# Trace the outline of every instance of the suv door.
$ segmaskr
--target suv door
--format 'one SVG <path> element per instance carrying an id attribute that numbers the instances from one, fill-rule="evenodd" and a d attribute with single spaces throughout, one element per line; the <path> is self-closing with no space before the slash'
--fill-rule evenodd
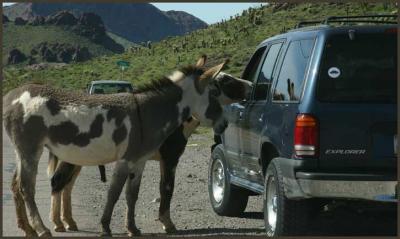
<path id="1" fill-rule="evenodd" d="M 384 32 L 364 33 L 358 30 L 356 39 L 349 39 L 347 32 L 329 36 L 326 40 L 318 77 L 317 92 L 317 98 L 320 105 L 318 115 L 320 123 L 320 168 L 329 170 L 342 171 L 378 173 L 391 171 L 395 179 L 397 160 L 397 127 L 398 120 L 396 107 L 397 97 L 398 72 L 397 47 L 397 30 Z M 332 69 L 338 69 L 338 73 L 333 74 Z"/>
<path id="2" fill-rule="evenodd" d="M 294 126 L 296 117 L 299 112 L 298 106 L 303 92 L 304 81 L 309 73 L 309 64 L 313 49 L 314 48 L 315 38 L 292 40 L 287 46 L 285 55 L 280 66 L 279 74 L 276 81 L 272 96 L 272 103 L 270 104 L 265 116 L 267 120 L 265 123 L 268 127 L 268 135 L 271 139 L 273 144 L 277 147 L 278 152 L 281 157 L 291 158 L 293 153 L 293 144 Z"/>
<path id="3" fill-rule="evenodd" d="M 246 165 L 245 173 L 247 174 L 246 178 L 253 182 L 263 183 L 263 178 L 262 169 L 259 163 L 260 153 L 260 137 L 265 124 L 265 112 L 268 111 L 267 100 L 272 85 L 275 66 L 283 44 L 283 40 L 282 40 L 271 43 L 268 44 L 267 52 L 257 68 L 256 74 L 253 76 L 246 76 L 245 73 L 243 78 L 253 77 L 253 91 L 250 99 L 246 102 L 245 109 L 241 123 L 241 156 L 242 160 Z"/>
<path id="4" fill-rule="evenodd" d="M 245 168 L 240 158 L 241 151 L 240 142 L 240 125 L 243 118 L 244 107 L 246 100 L 242 102 L 232 104 L 224 108 L 224 113 L 225 117 L 228 122 L 228 126 L 225 130 L 222 138 L 226 157 L 228 162 L 229 168 L 231 174 L 239 177 L 244 178 L 245 174 Z M 257 72 L 257 68 L 265 52 L 266 47 L 261 47 L 254 53 L 246 68 L 247 75 L 250 77 L 245 80 L 251 79 L 251 76 Z"/>

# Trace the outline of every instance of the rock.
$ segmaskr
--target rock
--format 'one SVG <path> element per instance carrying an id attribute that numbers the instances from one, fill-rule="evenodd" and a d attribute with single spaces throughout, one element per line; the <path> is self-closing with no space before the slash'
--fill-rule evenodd
<path id="1" fill-rule="evenodd" d="M 30 55 L 37 55 L 38 54 L 38 50 L 36 48 L 32 48 L 30 53 L 32 54 Z"/>
<path id="2" fill-rule="evenodd" d="M 9 52 L 9 55 L 7 61 L 8 64 L 17 64 L 22 62 L 26 60 L 27 59 L 25 55 L 19 50 L 15 48 Z"/>
<path id="3" fill-rule="evenodd" d="M 57 53 L 57 59 L 59 62 L 63 62 L 68 63 L 72 60 L 72 55 L 71 51 L 68 51 L 70 50 L 63 48 L 65 49 L 63 49 Z"/>
<path id="4" fill-rule="evenodd" d="M 72 26 L 77 24 L 77 20 L 73 14 L 68 11 L 61 11 L 47 17 L 45 21 L 46 24 L 59 25 L 67 25 Z"/>
<path id="5" fill-rule="evenodd" d="M 36 58 L 34 58 L 34 57 L 30 55 L 29 57 L 28 55 L 28 65 L 38 64 L 37 63 Z"/>
<path id="6" fill-rule="evenodd" d="M 80 48 L 79 46 L 73 46 L 70 44 L 64 43 L 62 44 L 58 43 L 54 43 L 42 42 L 35 46 L 31 50 L 31 55 L 41 57 L 43 61 L 50 62 L 56 62 L 69 63 L 72 61 L 80 62 L 85 61 L 91 58 L 91 55 L 87 47 Z"/>
<path id="7" fill-rule="evenodd" d="M 36 26 L 45 24 L 45 18 L 42 16 L 36 16 L 32 18 L 28 21 L 28 25 L 31 25 Z"/>
<path id="8" fill-rule="evenodd" d="M 20 17 L 16 17 L 18 18 L 15 18 L 14 24 L 17 25 L 26 25 L 27 21 L 24 19 Z"/>
<path id="9" fill-rule="evenodd" d="M 47 48 L 46 50 L 45 48 L 43 55 L 42 54 L 43 60 L 44 60 L 48 62 L 56 62 L 57 60 L 57 58 L 53 51 L 51 49 Z"/>
<path id="10" fill-rule="evenodd" d="M 74 31 L 78 34 L 84 36 L 97 43 L 101 42 L 106 36 L 106 30 L 103 22 L 100 16 L 97 15 L 93 13 L 83 13 L 80 17 L 78 21 L 78 25 L 74 27 Z"/>
<path id="11" fill-rule="evenodd" d="M 73 55 L 72 60 L 75 62 L 82 62 L 90 59 L 91 58 L 90 53 L 87 47 L 83 47 L 83 48 L 78 47 L 75 51 Z"/>
<path id="12" fill-rule="evenodd" d="M 10 22 L 10 21 L 7 16 L 3 15 L 3 24 L 9 22 Z"/>
<path id="13" fill-rule="evenodd" d="M 100 16 L 97 15 L 93 13 L 87 12 L 85 12 L 79 17 L 78 24 L 86 26 L 105 30 L 104 24 Z"/>

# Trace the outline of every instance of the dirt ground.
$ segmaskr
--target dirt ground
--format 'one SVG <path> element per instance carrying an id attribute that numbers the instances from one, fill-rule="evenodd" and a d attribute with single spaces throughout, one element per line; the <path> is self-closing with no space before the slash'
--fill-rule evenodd
<path id="1" fill-rule="evenodd" d="M 207 181 L 210 152 L 211 138 L 209 134 L 197 134 L 192 137 L 177 169 L 176 184 L 171 207 L 171 217 L 177 228 L 178 232 L 170 236 L 198 236 L 245 235 L 264 236 L 264 224 L 262 210 L 262 196 L 251 196 L 245 212 L 241 217 L 222 217 L 215 214 L 212 209 L 209 201 Z M 308 235 L 315 236 L 370 236 L 375 235 L 395 236 L 397 232 L 397 213 L 394 207 L 388 207 L 383 204 L 367 205 L 362 208 L 348 205 L 343 205 L 339 202 L 326 211 L 322 211 L 313 217 L 308 228 Z M 78 233 L 53 233 L 54 236 L 97 236 L 100 230 L 99 224 L 109 182 L 101 183 L 97 167 L 87 167 L 82 170 L 73 192 L 73 212 L 80 229 Z M 136 209 L 136 223 L 144 235 L 165 235 L 160 224 L 156 219 L 158 215 L 159 162 L 149 161 L 146 165 Z M 3 236 L 23 235 L 15 223 L 15 211 L 9 187 L 12 172 L 15 166 L 13 151 L 8 139 L 3 136 Z M 48 181 L 46 180 L 45 169 L 47 162 L 47 154 L 45 151 L 40 164 L 36 199 L 45 224 L 52 227 L 48 219 L 48 212 L 50 193 Z M 125 196 L 123 192 L 114 210 L 111 226 L 114 236 L 126 236 L 125 229 Z M 106 165 L 107 177 L 111 179 L 113 164 Z"/>

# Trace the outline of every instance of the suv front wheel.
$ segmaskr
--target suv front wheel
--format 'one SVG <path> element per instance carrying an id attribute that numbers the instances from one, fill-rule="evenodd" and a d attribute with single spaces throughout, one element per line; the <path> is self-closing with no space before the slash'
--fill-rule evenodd
<path id="1" fill-rule="evenodd" d="M 228 169 L 227 165 L 222 147 L 222 145 L 217 145 L 212 152 L 209 166 L 208 187 L 209 195 L 211 204 L 213 209 L 218 215 L 225 216 L 236 216 L 241 215 L 244 211 L 247 205 L 249 194 L 245 189 L 242 189 L 230 183 Z"/>
<path id="2" fill-rule="evenodd" d="M 286 197 L 284 191 L 283 176 L 279 164 L 276 160 L 272 160 L 267 169 L 265 178 L 263 198 L 264 206 L 264 219 L 267 236 L 273 237 L 278 236 L 299 236 L 304 234 L 307 224 L 308 208 L 309 200 L 291 200 Z"/>

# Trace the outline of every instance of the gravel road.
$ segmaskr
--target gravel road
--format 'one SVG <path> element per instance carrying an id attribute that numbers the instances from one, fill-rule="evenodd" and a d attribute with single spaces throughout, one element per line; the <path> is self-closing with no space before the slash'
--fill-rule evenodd
<path id="1" fill-rule="evenodd" d="M 176 184 L 171 207 L 171 217 L 179 232 L 171 236 L 184 236 L 245 235 L 264 236 L 264 225 L 262 211 L 262 196 L 251 196 L 246 211 L 241 218 L 220 217 L 213 212 L 208 199 L 207 178 L 208 163 L 210 152 L 209 147 L 212 143 L 210 133 L 193 135 L 177 169 Z M 309 235 L 316 236 L 328 235 L 332 236 L 349 235 L 383 235 L 392 236 L 396 235 L 397 221 L 396 211 L 381 205 L 363 210 L 348 206 L 339 204 L 330 211 L 321 212 L 312 219 L 309 228 Z M 78 178 L 73 193 L 73 213 L 81 231 L 72 233 L 53 233 L 54 236 L 96 236 L 100 230 L 99 224 L 109 182 L 101 183 L 97 167 L 85 167 Z M 159 222 L 155 220 L 158 216 L 158 201 L 159 169 L 158 162 L 149 161 L 146 165 L 136 209 L 136 223 L 144 235 L 165 235 Z M 23 235 L 20 230 L 16 228 L 15 211 L 9 186 L 15 165 L 13 149 L 7 137 L 3 135 L 3 236 L 10 236 Z M 50 190 L 46 174 L 47 152 L 45 152 L 40 163 L 36 198 L 43 220 L 48 227 L 53 226 L 48 219 Z M 116 206 L 113 214 L 111 226 L 114 236 L 125 236 L 125 195 L 121 193 L 121 197 Z M 108 180 L 111 178 L 113 165 L 109 163 L 106 167 Z"/>

